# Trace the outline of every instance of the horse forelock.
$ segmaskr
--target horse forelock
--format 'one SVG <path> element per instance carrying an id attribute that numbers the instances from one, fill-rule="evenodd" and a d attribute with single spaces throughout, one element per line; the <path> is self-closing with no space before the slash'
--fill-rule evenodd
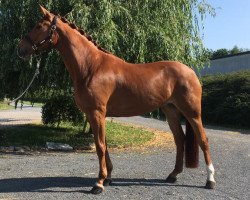
<path id="1" fill-rule="evenodd" d="M 106 53 L 111 53 L 107 51 L 100 46 L 92 37 L 93 36 L 88 35 L 85 31 L 77 27 L 74 23 L 70 23 L 66 18 L 59 16 L 58 16 L 61 20 L 64 23 L 68 24 L 72 29 L 77 30 L 80 34 L 81 35 L 85 37 L 86 39 L 87 37 L 87 40 L 91 42 L 100 50 Z"/>

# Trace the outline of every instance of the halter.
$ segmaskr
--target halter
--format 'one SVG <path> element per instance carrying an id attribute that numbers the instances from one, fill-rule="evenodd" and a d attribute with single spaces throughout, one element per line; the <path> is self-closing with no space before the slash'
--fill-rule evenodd
<path id="1" fill-rule="evenodd" d="M 53 44 L 53 40 L 52 38 L 53 34 L 56 29 L 57 19 L 59 17 L 55 16 L 54 17 L 51 24 L 49 32 L 49 34 L 45 39 L 40 42 L 36 44 L 33 41 L 30 37 L 29 35 L 26 35 L 24 38 L 31 44 L 32 48 L 35 52 L 36 53 L 38 52 L 38 48 L 44 44 L 44 43 L 49 42 L 51 46 Z"/>

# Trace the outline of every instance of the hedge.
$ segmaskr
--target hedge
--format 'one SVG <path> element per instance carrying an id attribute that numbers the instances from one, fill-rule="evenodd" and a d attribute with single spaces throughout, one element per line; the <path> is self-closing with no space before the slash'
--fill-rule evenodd
<path id="1" fill-rule="evenodd" d="M 202 110 L 203 122 L 220 125 L 226 125 L 240 127 L 250 127 L 250 71 L 243 71 L 239 72 L 221 75 L 211 76 L 206 76 L 201 79 L 203 87 Z"/>

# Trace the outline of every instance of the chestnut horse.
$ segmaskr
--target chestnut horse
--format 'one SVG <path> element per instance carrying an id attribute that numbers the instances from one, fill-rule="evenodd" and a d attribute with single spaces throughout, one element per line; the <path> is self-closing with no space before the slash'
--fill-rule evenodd
<path id="1" fill-rule="evenodd" d="M 113 168 L 107 148 L 105 132 L 105 116 L 130 116 L 141 115 L 159 108 L 165 113 L 177 147 L 176 154 L 176 162 L 174 170 L 170 173 L 166 181 L 172 183 L 177 180 L 177 175 L 183 171 L 183 167 L 184 149 L 186 149 L 186 167 L 196 168 L 198 164 L 198 143 L 203 151 L 207 168 L 207 181 L 205 187 L 211 189 L 215 187 L 214 172 L 214 168 L 210 156 L 208 141 L 202 124 L 201 115 L 201 99 L 202 89 L 199 81 L 194 71 L 183 64 L 175 61 L 165 61 L 143 64 L 134 64 L 128 63 L 106 51 L 100 47 L 83 31 L 79 29 L 73 24 L 68 23 L 66 19 L 54 15 L 41 6 L 40 7 L 43 17 L 36 25 L 27 36 L 21 40 L 18 49 L 19 56 L 24 59 L 28 59 L 32 54 L 36 54 L 54 48 L 58 50 L 72 79 L 75 93 L 75 101 L 81 111 L 85 113 L 93 131 L 97 154 L 99 159 L 99 177 L 91 192 L 95 194 L 101 193 L 104 189 L 104 185 L 108 185 L 112 182 L 111 173 Z M 184 116 L 186 120 L 186 134 L 183 132 L 180 121 L 181 116 Z"/>

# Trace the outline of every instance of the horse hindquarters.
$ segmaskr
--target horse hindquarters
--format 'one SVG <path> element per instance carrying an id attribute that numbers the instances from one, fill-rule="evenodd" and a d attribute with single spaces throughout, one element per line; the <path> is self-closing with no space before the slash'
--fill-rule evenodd
<path id="1" fill-rule="evenodd" d="M 204 156 L 207 167 L 207 181 L 206 188 L 212 189 L 215 185 L 214 174 L 214 169 L 211 158 L 210 154 L 210 150 L 207 137 L 202 123 L 201 114 L 201 103 L 202 89 L 199 81 L 197 77 L 194 72 L 193 72 L 188 75 L 179 79 L 179 82 L 176 82 L 175 88 L 175 92 L 172 98 L 173 103 L 180 113 L 185 117 L 187 121 L 186 126 L 186 139 L 185 143 L 186 149 L 185 147 L 186 153 L 186 166 L 189 167 L 194 168 L 198 166 L 198 147 L 197 142 L 202 149 Z"/>

